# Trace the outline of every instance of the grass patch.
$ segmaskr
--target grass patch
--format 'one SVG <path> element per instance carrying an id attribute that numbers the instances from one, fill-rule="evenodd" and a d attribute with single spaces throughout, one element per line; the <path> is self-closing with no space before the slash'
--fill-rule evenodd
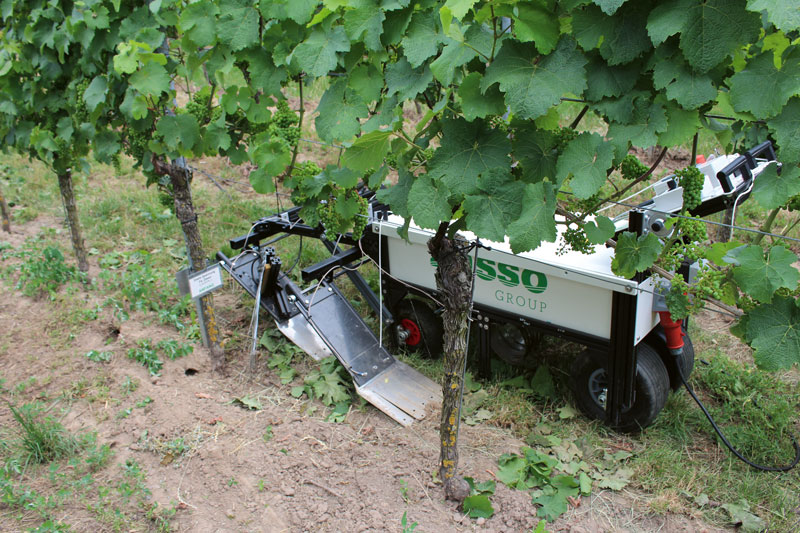
<path id="1" fill-rule="evenodd" d="M 80 450 L 80 442 L 66 431 L 61 424 L 49 417 L 42 416 L 41 407 L 36 404 L 26 404 L 19 406 L 7 403 L 14 419 L 18 425 L 14 435 L 10 437 L 6 446 L 10 451 L 13 458 L 22 465 L 23 472 L 30 464 L 41 464 L 71 456 Z"/>

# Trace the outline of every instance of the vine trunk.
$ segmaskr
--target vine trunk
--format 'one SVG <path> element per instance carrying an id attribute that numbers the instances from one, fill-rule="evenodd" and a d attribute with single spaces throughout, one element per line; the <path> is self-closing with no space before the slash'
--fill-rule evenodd
<path id="1" fill-rule="evenodd" d="M 88 263 L 87 254 L 82 236 L 77 208 L 75 200 L 70 168 L 65 171 L 58 173 L 58 179 L 60 191 L 70 232 L 73 249 L 76 257 L 78 268 L 81 272 L 88 272 Z"/>
<path id="2" fill-rule="evenodd" d="M 469 494 L 469 486 L 463 478 L 457 475 L 458 459 L 458 439 L 465 364 L 467 355 L 468 321 L 471 304 L 471 287 L 472 281 L 471 270 L 465 248 L 465 242 L 457 237 L 451 238 L 444 235 L 448 225 L 445 221 L 440 227 L 438 232 L 428 243 L 429 253 L 438 264 L 435 277 L 440 296 L 444 304 L 444 311 L 442 315 L 444 335 L 444 377 L 442 385 L 443 398 L 440 429 L 441 448 L 440 455 L 440 477 L 443 481 L 446 499 L 462 502 Z"/>
<path id="3" fill-rule="evenodd" d="M 5 231 L 10 233 L 10 216 L 9 209 L 1 188 L 0 189 L 0 215 L 2 218 L 2 229 Z"/>
<path id="4" fill-rule="evenodd" d="M 173 164 L 169 164 L 154 158 L 153 162 L 156 173 L 170 177 L 176 217 L 181 224 L 187 246 L 192 273 L 206 268 L 206 258 L 202 245 L 202 240 L 197 222 L 197 216 L 193 205 L 189 180 L 189 171 L 184 167 Z M 205 320 L 204 326 L 207 333 L 209 351 L 213 368 L 218 372 L 225 372 L 224 352 L 219 341 L 219 332 L 216 322 L 212 295 L 208 294 L 199 299 L 202 310 L 202 316 L 197 320 Z"/>

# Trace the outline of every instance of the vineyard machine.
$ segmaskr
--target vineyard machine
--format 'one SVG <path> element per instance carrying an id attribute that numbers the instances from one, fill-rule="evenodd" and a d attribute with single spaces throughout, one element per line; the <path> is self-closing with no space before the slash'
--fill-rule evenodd
<path id="1" fill-rule="evenodd" d="M 436 302 L 435 268 L 425 246 L 434 233 L 410 224 L 407 241 L 397 234 L 405 221 L 380 204 L 369 190 L 361 193 L 369 199 L 369 223 L 358 241 L 350 234 L 327 237 L 322 226 L 310 227 L 299 216 L 299 207 L 257 220 L 248 234 L 230 240 L 232 249 L 241 251 L 235 258 L 218 253 L 221 264 L 272 318 L 284 335 L 314 359 L 335 356 L 354 379 L 356 392 L 403 426 L 425 417 L 430 405 L 441 401 L 441 387 L 389 353 L 386 344 L 435 355 L 442 349 L 441 309 Z M 685 347 L 680 358 L 671 357 L 658 311 L 666 311 L 663 294 L 668 283 L 645 272 L 627 280 L 611 271 L 613 249 L 598 244 L 590 256 L 573 251 L 559 254 L 557 243 L 544 243 L 534 251 L 514 255 L 506 242 L 484 242 L 470 256 L 475 258 L 474 310 L 471 317 L 479 375 L 487 375 L 492 355 L 516 366 L 530 366 L 541 335 L 559 337 L 584 346 L 572 364 L 570 380 L 577 405 L 586 414 L 622 431 L 635 431 L 652 423 L 666 402 L 669 391 L 680 386 L 679 368 L 687 378 L 695 363 L 690 339 L 683 332 Z M 766 142 L 744 153 L 714 157 L 697 165 L 704 175 L 701 204 L 690 213 L 702 217 L 737 206 L 749 196 L 755 178 L 776 158 L 771 144 Z M 653 197 L 613 219 L 617 230 L 667 237 L 672 225 L 666 221 L 682 210 L 682 189 L 674 176 L 667 176 L 649 187 Z M 327 259 L 302 269 L 303 288 L 281 270 L 282 262 L 270 244 L 292 235 L 320 240 L 332 254 Z M 371 330 L 337 286 L 337 278 L 347 276 L 381 320 L 387 339 Z M 357 269 L 370 261 L 380 267 L 381 296 L 376 295 Z M 691 282 L 695 268 L 686 264 L 677 272 Z M 474 242 L 476 236 L 464 231 L 463 237 Z"/>

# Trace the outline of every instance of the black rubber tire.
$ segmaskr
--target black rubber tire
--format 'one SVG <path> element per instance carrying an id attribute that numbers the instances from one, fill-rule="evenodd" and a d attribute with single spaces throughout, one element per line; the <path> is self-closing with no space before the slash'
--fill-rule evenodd
<path id="1" fill-rule="evenodd" d="M 406 341 L 400 343 L 395 335 L 395 341 L 403 348 L 429 358 L 437 358 L 441 356 L 443 348 L 443 327 L 441 319 L 427 304 L 420 300 L 408 298 L 399 302 L 394 309 L 394 327 L 406 325 L 410 329 L 416 328 L 416 337 L 413 333 Z"/>
<path id="2" fill-rule="evenodd" d="M 666 403 L 669 393 L 669 376 L 667 370 L 658 353 L 653 347 L 643 342 L 637 346 L 637 362 L 634 405 L 627 411 L 622 414 L 620 424 L 613 428 L 619 431 L 630 433 L 638 432 L 651 425 Z M 605 368 L 607 362 L 605 353 L 592 350 L 585 350 L 578 355 L 573 363 L 571 375 L 574 398 L 579 408 L 591 419 L 605 420 L 605 408 L 601 398 L 603 385 L 607 386 L 607 376 Z"/>
<path id="3" fill-rule="evenodd" d="M 495 322 L 490 325 L 489 334 L 489 346 L 493 355 L 511 366 L 525 368 L 532 368 L 538 365 L 538 361 L 533 357 L 533 353 L 538 345 L 537 336 L 522 324 L 516 324 L 508 322 L 502 323 Z"/>

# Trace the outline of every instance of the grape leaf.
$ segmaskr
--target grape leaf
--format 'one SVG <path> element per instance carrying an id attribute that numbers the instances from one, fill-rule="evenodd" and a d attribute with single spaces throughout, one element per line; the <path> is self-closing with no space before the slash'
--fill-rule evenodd
<path id="1" fill-rule="evenodd" d="M 217 32 L 220 42 L 228 45 L 234 51 L 238 51 L 258 43 L 260 39 L 259 32 L 260 15 L 256 9 L 247 6 L 249 2 L 241 2 L 237 0 L 222 2 L 220 9 L 223 14 L 219 19 L 217 25 Z"/>
<path id="2" fill-rule="evenodd" d="M 200 139 L 200 132 L 198 122 L 194 116 L 187 114 L 172 116 L 164 116 L 159 120 L 155 131 L 162 136 L 165 145 L 172 150 L 183 152 L 191 150 Z"/>
<path id="3" fill-rule="evenodd" d="M 555 135 L 551 132 L 525 124 L 516 130 L 514 137 L 514 153 L 522 167 L 523 179 L 529 182 L 538 182 L 546 178 L 555 181 L 556 171 L 556 162 L 558 158 Z"/>
<path id="4" fill-rule="evenodd" d="M 548 54 L 554 50 L 559 38 L 559 27 L 558 20 L 555 14 L 544 6 L 533 3 L 519 3 L 516 8 L 518 13 L 515 19 L 514 30 L 518 40 L 522 42 L 533 42 L 540 54 Z"/>
<path id="5" fill-rule="evenodd" d="M 416 178 L 409 191 L 407 205 L 415 223 L 424 228 L 436 229 L 441 221 L 450 220 L 453 213 L 448 201 L 449 194 L 446 187 L 439 181 L 434 181 L 427 173 Z"/>
<path id="6" fill-rule="evenodd" d="M 747 0 L 747 9 L 756 12 L 766 11 L 768 20 L 780 30 L 786 33 L 795 30 L 800 29 L 800 6 L 796 0 Z"/>
<path id="7" fill-rule="evenodd" d="M 494 83 L 499 83 L 501 91 L 505 94 L 505 101 L 515 115 L 521 118 L 534 119 L 546 113 L 550 107 L 559 103 L 562 96 L 569 93 L 579 95 L 586 89 L 585 58 L 571 39 L 564 37 L 552 53 L 541 58 L 533 45 L 513 42 L 506 42 L 486 71 L 481 87 L 484 91 Z"/>
<path id="8" fill-rule="evenodd" d="M 518 218 L 509 224 L 507 231 L 513 253 L 519 253 L 537 248 L 542 241 L 555 242 L 557 234 L 554 217 L 555 207 L 555 195 L 552 184 L 548 182 L 541 182 L 533 184 L 526 184 L 522 201 L 522 209 Z"/>
<path id="9" fill-rule="evenodd" d="M 353 69 L 348 77 L 348 86 L 360 96 L 364 102 L 372 102 L 380 99 L 380 93 L 383 87 L 383 81 L 382 76 L 378 69 L 372 65 L 364 65 L 362 64 Z"/>
<path id="10" fill-rule="evenodd" d="M 312 386 L 316 397 L 320 399 L 322 403 L 329 406 L 341 402 L 349 400 L 350 396 L 345 386 L 342 385 L 341 378 L 336 374 L 320 374 L 318 379 L 312 382 Z"/>
<path id="11" fill-rule="evenodd" d="M 779 157 L 785 163 L 795 163 L 800 162 L 800 98 L 794 97 L 786 105 L 780 115 L 770 121 L 769 124 L 770 129 L 775 132 L 775 140 L 777 141 Z"/>
<path id="12" fill-rule="evenodd" d="M 609 126 L 608 137 L 618 142 L 631 142 L 634 146 L 645 148 L 656 145 L 659 133 L 666 131 L 667 127 L 666 114 L 663 105 L 655 101 L 651 102 L 644 98 L 638 98 L 634 102 L 632 119 L 624 125 L 613 121 Z"/>
<path id="13" fill-rule="evenodd" d="M 383 10 L 379 8 L 375 0 L 366 1 L 362 0 L 357 8 L 346 11 L 344 17 L 344 26 L 348 37 L 354 42 L 362 39 L 368 50 L 376 51 L 382 49 L 380 37 L 383 32 L 383 23 L 385 16 Z"/>
<path id="14" fill-rule="evenodd" d="M 407 219 L 411 216 L 408 207 L 408 198 L 411 187 L 414 181 L 414 176 L 405 169 L 398 169 L 398 182 L 394 186 L 387 188 L 379 189 L 376 194 L 379 201 L 389 205 L 392 211 L 398 215 Z"/>
<path id="15" fill-rule="evenodd" d="M 488 59 L 491 53 L 494 40 L 491 28 L 481 24 L 471 24 L 464 33 L 464 41 L 458 41 L 447 36 L 442 40 L 445 44 L 439 57 L 434 60 L 430 65 L 431 70 L 436 79 L 445 85 L 451 85 L 456 69 L 469 62 L 479 54 Z"/>
<path id="16" fill-rule="evenodd" d="M 591 5 L 575 12 L 573 16 L 573 28 L 574 34 L 579 43 L 584 50 L 599 49 L 601 56 L 607 60 L 610 65 L 617 65 L 627 63 L 635 59 L 653 47 L 646 31 L 645 24 L 648 12 L 645 3 L 632 2 L 621 8 L 613 17 L 605 15 L 598 7 Z"/>
<path id="17" fill-rule="evenodd" d="M 316 0 L 271 0 L 268 2 L 259 2 L 259 8 L 266 19 L 274 18 L 280 20 L 290 19 L 299 24 L 303 25 L 309 22 L 314 14 L 319 2 Z"/>
<path id="18" fill-rule="evenodd" d="M 607 178 L 607 170 L 611 167 L 614 156 L 614 149 L 612 143 L 605 141 L 599 134 L 584 132 L 569 142 L 558 160 L 556 168 L 557 183 L 561 185 L 568 176 L 573 176 L 570 183 L 573 193 L 579 198 L 586 199 L 598 191 Z"/>
<path id="19" fill-rule="evenodd" d="M 583 226 L 583 228 L 590 243 L 595 244 L 604 244 L 608 239 L 612 238 L 616 230 L 614 223 L 608 217 L 602 216 L 598 216 L 595 220 L 586 222 Z"/>
<path id="20" fill-rule="evenodd" d="M 800 364 L 800 309 L 796 300 L 792 298 L 778 297 L 770 304 L 761 304 L 746 315 L 746 338 L 754 349 L 754 359 L 759 368 L 771 371 L 788 368 L 795 364 Z"/>
<path id="21" fill-rule="evenodd" d="M 784 166 L 781 175 L 777 175 L 777 167 L 773 164 L 767 167 L 756 179 L 754 185 L 752 194 L 754 199 L 764 208 L 771 210 L 784 205 L 791 197 L 800 193 L 800 169 L 796 166 Z"/>
<path id="22" fill-rule="evenodd" d="M 638 272 L 642 272 L 654 264 L 663 246 L 658 237 L 653 232 L 639 237 L 631 232 L 623 232 L 618 239 L 614 257 L 612 261 L 612 271 L 617 275 L 626 278 L 631 278 Z"/>
<path id="23" fill-rule="evenodd" d="M 327 31 L 317 26 L 308 38 L 298 45 L 291 54 L 292 60 L 301 70 L 314 77 L 325 76 L 330 71 L 336 68 L 338 62 L 337 53 L 350 51 L 350 43 L 343 27 L 337 26 Z"/>
<path id="24" fill-rule="evenodd" d="M 488 496 L 485 494 L 475 494 L 465 498 L 462 505 L 463 512 L 467 513 L 472 518 L 492 518 L 494 511 Z"/>
<path id="25" fill-rule="evenodd" d="M 467 229 L 480 237 L 500 242 L 504 240 L 506 228 L 512 220 L 516 219 L 522 207 L 522 196 L 524 184 L 515 180 L 507 166 L 488 170 L 481 175 L 477 183 L 478 189 L 477 194 L 466 196 L 463 205 L 466 216 Z"/>
<path id="26" fill-rule="evenodd" d="M 660 2 L 649 14 L 646 25 L 648 33 L 654 45 L 658 46 L 673 35 L 682 31 L 688 22 L 690 15 L 690 9 L 697 4 L 696 0 L 672 0 L 665 2 Z"/>
<path id="27" fill-rule="evenodd" d="M 181 11 L 178 28 L 181 33 L 194 43 L 198 48 L 214 44 L 216 37 L 216 16 L 220 10 L 211 2 L 196 2 L 184 6 Z"/>
<path id="28" fill-rule="evenodd" d="M 653 84 L 656 89 L 666 89 L 666 96 L 670 99 L 675 101 L 687 109 L 696 109 L 706 103 L 715 99 L 717 95 L 717 90 L 713 83 L 711 76 L 707 74 L 702 74 L 690 69 L 681 56 L 676 54 L 670 58 L 657 61 L 653 71 Z"/>
<path id="29" fill-rule="evenodd" d="M 591 101 L 599 100 L 605 97 L 615 97 L 624 94 L 633 88 L 638 77 L 640 67 L 636 62 L 618 66 L 611 66 L 604 60 L 596 56 L 591 59 L 587 69 L 587 88 L 584 94 L 587 99 Z"/>
<path id="30" fill-rule="evenodd" d="M 539 496 L 532 499 L 532 503 L 540 505 L 537 511 L 537 516 L 551 522 L 555 521 L 560 516 L 568 510 L 567 495 L 559 491 L 555 491 L 548 494 L 547 492 Z"/>
<path id="31" fill-rule="evenodd" d="M 666 130 L 658 134 L 658 144 L 662 146 L 674 146 L 682 144 L 692 137 L 701 127 L 700 116 L 698 110 L 686 110 L 671 102 L 667 102 L 666 106 L 667 126 Z"/>
<path id="32" fill-rule="evenodd" d="M 96 76 L 89 85 L 83 95 L 84 100 L 89 111 L 92 112 L 96 109 L 98 105 L 106 100 L 106 94 L 108 90 L 108 84 L 106 78 L 103 76 Z"/>
<path id="33" fill-rule="evenodd" d="M 387 96 L 391 96 L 396 94 L 401 101 L 414 98 L 420 93 L 424 91 L 432 80 L 432 74 L 428 65 L 414 69 L 406 58 L 404 57 L 398 61 L 387 66 L 385 72 L 386 84 L 388 89 Z"/>
<path id="34" fill-rule="evenodd" d="M 420 66 L 426 60 L 438 52 L 438 46 L 442 37 L 438 30 L 437 19 L 421 11 L 414 14 L 406 34 L 401 43 L 403 47 L 404 54 L 413 68 Z"/>
<path id="35" fill-rule="evenodd" d="M 488 88 L 485 93 L 481 93 L 480 86 L 482 75 L 477 72 L 472 72 L 464 78 L 459 87 L 458 94 L 461 99 L 463 116 L 470 122 L 476 118 L 483 118 L 489 115 L 501 115 L 505 112 L 506 108 L 503 101 L 503 97 L 498 88 L 494 85 Z"/>
<path id="36" fill-rule="evenodd" d="M 605 14 L 609 15 L 613 15 L 626 0 L 593 0 L 596 5 L 600 7 Z"/>
<path id="37" fill-rule="evenodd" d="M 452 16 L 458 20 L 461 20 L 477 1 L 478 0 L 447 0 L 445 3 L 445 7 L 449 9 L 452 14 Z"/>
<path id="38" fill-rule="evenodd" d="M 170 77 L 165 68 L 156 62 L 148 62 L 139 70 L 129 77 L 129 84 L 142 94 L 150 96 L 158 96 L 163 92 L 169 91 Z"/>
<path id="39" fill-rule="evenodd" d="M 749 245 L 730 251 L 725 258 L 737 265 L 733 269 L 734 279 L 741 289 L 753 298 L 762 303 L 770 302 L 775 291 L 780 288 L 796 289 L 800 273 L 791 265 L 797 260 L 797 256 L 783 247 L 775 246 L 765 253 L 759 245 Z"/>
<path id="40" fill-rule="evenodd" d="M 691 66 L 699 72 L 707 72 L 719 64 L 741 46 L 741 42 L 750 42 L 757 38 L 761 26 L 759 15 L 745 10 L 745 0 L 706 0 L 694 4 L 688 11 L 685 26 L 681 32 L 680 47 Z"/>
<path id="41" fill-rule="evenodd" d="M 477 179 L 480 174 L 494 167 L 510 168 L 510 142 L 504 132 L 493 128 L 487 123 L 481 120 L 470 122 L 458 118 L 443 121 L 441 146 L 436 151 L 428 164 L 428 171 L 433 178 L 440 178 L 453 193 L 464 195 L 471 194 L 477 189 Z"/>
<path id="42" fill-rule="evenodd" d="M 750 112 L 757 118 L 768 118 L 777 115 L 790 98 L 796 93 L 800 91 L 800 64 L 792 56 L 780 70 L 776 70 L 773 58 L 773 53 L 769 51 L 760 54 L 748 61 L 746 67 L 732 76 L 728 82 L 730 89 L 730 98 L 735 110 L 741 112 Z"/>
<path id="43" fill-rule="evenodd" d="M 323 95 L 317 108 L 318 115 L 315 121 L 317 132 L 322 139 L 328 142 L 339 140 L 348 140 L 358 134 L 360 127 L 359 119 L 367 116 L 369 112 L 368 107 L 354 90 L 347 88 L 347 78 L 340 78 L 330 86 Z"/>
<path id="44" fill-rule="evenodd" d="M 374 131 L 358 138 L 343 154 L 342 159 L 342 163 L 346 166 L 354 170 L 363 172 L 380 167 L 390 147 L 391 132 L 378 131 Z"/>

